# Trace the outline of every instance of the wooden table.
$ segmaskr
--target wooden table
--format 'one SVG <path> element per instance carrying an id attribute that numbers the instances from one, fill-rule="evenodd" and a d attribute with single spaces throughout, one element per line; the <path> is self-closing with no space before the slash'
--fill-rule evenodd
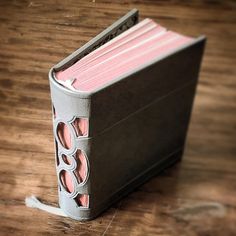
<path id="1" fill-rule="evenodd" d="M 63 234 L 74 235 L 198 235 L 205 236 L 209 235 L 220 236 L 236 235 L 236 66 L 236 5 L 234 1 L 114 1 L 78 1 L 74 0 L 62 1 L 15 1 L 1 0 L 0 5 L 0 153 L 0 235 L 59 235 Z M 192 36 L 207 35 L 208 41 L 201 72 L 183 161 L 152 179 L 108 210 L 95 220 L 82 223 L 66 218 L 51 215 L 36 209 L 25 208 L 24 197 L 33 194 L 39 196 L 44 202 L 57 205 L 57 184 L 55 171 L 49 87 L 47 74 L 50 67 L 104 29 L 134 6 L 140 10 L 141 18 L 150 17 L 170 29 Z"/>

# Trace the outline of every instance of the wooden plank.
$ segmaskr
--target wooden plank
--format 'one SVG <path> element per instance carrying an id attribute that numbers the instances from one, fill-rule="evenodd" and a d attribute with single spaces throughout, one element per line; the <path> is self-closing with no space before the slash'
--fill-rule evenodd
<path id="1" fill-rule="evenodd" d="M 1 0 L 0 5 L 0 148 L 0 235 L 59 235 L 63 234 L 78 235 L 212 235 L 233 235 L 236 231 L 236 176 L 235 172 L 236 166 L 236 66 L 236 47 L 235 43 L 236 37 L 236 6 L 235 1 L 113 1 L 80 1 L 72 0 L 59 2 L 54 0 L 42 1 L 13 1 Z M 48 214 L 34 209 L 25 208 L 24 197 L 33 194 L 40 196 L 44 202 L 57 206 L 57 183 L 54 165 L 54 158 L 50 96 L 47 74 L 50 67 L 86 42 L 132 8 L 138 8 L 142 18 L 149 17 L 168 28 L 187 35 L 196 36 L 203 34 L 207 35 L 208 40 L 203 63 L 183 160 L 178 164 L 152 179 L 115 205 L 93 221 L 81 223 L 73 220 Z"/>

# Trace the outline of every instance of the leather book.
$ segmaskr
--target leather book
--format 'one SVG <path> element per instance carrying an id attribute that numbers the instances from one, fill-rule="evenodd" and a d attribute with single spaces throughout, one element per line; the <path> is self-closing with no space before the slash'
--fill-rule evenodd
<path id="1" fill-rule="evenodd" d="M 206 38 L 202 36 L 195 38 L 184 36 L 168 30 L 149 19 L 145 19 L 139 23 L 138 10 L 133 9 L 101 33 L 53 67 L 49 71 L 49 76 L 53 113 L 53 130 L 55 142 L 56 169 L 58 180 L 58 186 L 59 204 L 65 214 L 74 219 L 81 220 L 93 219 L 118 200 L 155 175 L 181 158 L 183 151 L 199 74 Z"/>

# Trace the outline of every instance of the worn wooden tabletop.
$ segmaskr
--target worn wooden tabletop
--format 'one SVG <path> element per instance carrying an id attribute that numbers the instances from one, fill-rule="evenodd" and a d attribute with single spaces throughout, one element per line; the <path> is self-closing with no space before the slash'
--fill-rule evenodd
<path id="1" fill-rule="evenodd" d="M 0 235 L 59 235 L 63 234 L 78 235 L 203 235 L 225 236 L 236 235 L 236 59 L 236 3 L 232 1 L 114 1 L 78 1 L 74 0 L 62 1 L 51 0 L 45 1 L 16 1 L 0 0 L 0 7 L 0 184 Z M 95 220 L 82 223 L 66 218 L 55 216 L 35 209 L 25 208 L 24 197 L 33 194 L 40 196 L 44 202 L 57 205 L 57 184 L 55 171 L 49 87 L 47 74 L 50 67 L 104 29 L 133 7 L 140 9 L 141 18 L 150 17 L 168 28 L 190 36 L 207 35 L 208 41 L 203 62 L 183 161 L 152 179 L 105 212 Z"/>

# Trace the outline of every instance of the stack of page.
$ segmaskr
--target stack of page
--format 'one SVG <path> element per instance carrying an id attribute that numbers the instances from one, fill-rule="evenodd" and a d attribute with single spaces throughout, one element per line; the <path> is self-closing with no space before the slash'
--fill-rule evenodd
<path id="1" fill-rule="evenodd" d="M 90 92 L 94 91 L 113 82 L 113 80 L 129 73 L 141 67 L 155 59 L 173 51 L 192 41 L 193 39 L 174 32 L 170 31 L 154 22 L 152 19 L 146 19 L 129 29 L 81 59 L 65 70 L 57 72 L 55 77 L 58 82 L 71 89 L 76 90 Z"/>

